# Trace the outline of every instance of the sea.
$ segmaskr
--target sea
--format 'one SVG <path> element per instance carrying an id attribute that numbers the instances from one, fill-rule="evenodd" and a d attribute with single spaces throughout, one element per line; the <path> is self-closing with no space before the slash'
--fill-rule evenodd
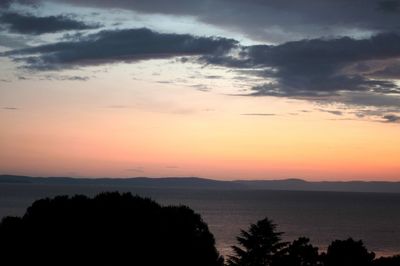
<path id="1" fill-rule="evenodd" d="M 277 225 L 277 230 L 283 232 L 283 240 L 290 241 L 302 236 L 308 237 L 313 245 L 319 247 L 320 251 L 324 251 L 333 240 L 352 238 L 356 240 L 362 240 L 368 249 L 375 252 L 377 256 L 388 256 L 400 253 L 400 194 L 382 193 L 293 191 L 255 190 L 236 189 L 232 190 L 209 189 L 158 188 L 119 186 L 82 185 L 8 184 L 0 184 L 0 218 L 7 216 L 22 216 L 28 207 L 37 199 L 59 195 L 70 195 L 81 194 L 92 196 L 105 191 L 113 191 L 128 192 L 145 197 L 150 197 L 162 205 L 186 205 L 199 213 L 208 225 L 216 240 L 216 246 L 220 253 L 226 257 L 232 254 L 231 246 L 237 244 L 236 239 L 241 229 L 246 230 L 250 224 L 267 217 L 273 220 Z"/>

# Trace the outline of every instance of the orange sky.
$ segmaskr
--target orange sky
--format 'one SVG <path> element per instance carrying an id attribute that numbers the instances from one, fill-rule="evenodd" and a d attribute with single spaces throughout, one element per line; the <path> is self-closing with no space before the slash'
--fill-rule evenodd
<path id="1" fill-rule="evenodd" d="M 303 178 L 309 180 L 400 180 L 400 125 L 355 118 L 349 113 L 340 116 L 319 111 L 320 105 L 310 102 L 271 97 L 251 97 L 226 95 L 236 85 L 227 79 L 214 81 L 209 92 L 195 90 L 186 84 L 177 82 L 173 84 L 161 83 L 151 77 L 152 68 L 145 69 L 150 63 L 133 65 L 116 65 L 111 67 L 107 73 L 96 73 L 96 79 L 85 81 L 53 81 L 36 79 L 16 81 L 12 83 L 0 83 L 0 107 L 14 107 L 18 109 L 1 108 L 0 113 L 0 172 L 6 174 L 17 174 L 46 176 L 117 177 L 148 176 L 196 176 L 219 179 L 266 179 Z M 340 105 L 330 105 L 331 110 L 342 110 Z M 141 70 L 141 80 L 131 76 Z M 158 79 L 171 75 L 166 69 Z M 231 75 L 221 70 L 213 70 L 222 75 Z M 246 115 L 242 114 L 269 114 L 265 115 Z"/>

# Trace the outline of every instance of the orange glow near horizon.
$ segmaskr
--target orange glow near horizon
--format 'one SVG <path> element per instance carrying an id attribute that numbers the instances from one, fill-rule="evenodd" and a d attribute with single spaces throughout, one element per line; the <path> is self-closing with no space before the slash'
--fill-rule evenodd
<path id="1" fill-rule="evenodd" d="M 400 128 L 398 124 L 351 120 L 347 116 L 336 117 L 329 114 L 316 111 L 317 107 L 314 103 L 269 97 L 234 97 L 225 94 L 230 85 L 224 83 L 218 84 L 219 91 L 208 93 L 197 91 L 181 85 L 158 84 L 127 78 L 126 74 L 116 71 L 107 74 L 94 81 L 72 84 L 38 81 L 20 81 L 12 91 L 0 87 L 1 99 L 19 107 L 18 110 L 0 110 L 2 129 L 0 133 L 0 168 L 2 173 L 47 176 L 116 177 L 149 176 L 153 177 L 172 176 L 197 176 L 207 178 L 231 180 L 236 179 L 268 179 L 301 178 L 308 180 L 400 180 Z M 115 87 L 114 80 L 119 80 L 118 91 Z M 242 115 L 261 113 L 268 115 Z"/>

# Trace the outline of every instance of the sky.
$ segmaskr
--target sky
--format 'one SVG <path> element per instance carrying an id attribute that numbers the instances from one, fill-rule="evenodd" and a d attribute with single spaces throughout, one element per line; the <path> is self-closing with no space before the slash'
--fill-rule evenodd
<path id="1" fill-rule="evenodd" d="M 39 176 L 103 177 L 168 177 L 193 176 L 223 180 L 300 178 L 308 180 L 400 180 L 400 0 L 269 0 L 203 0 L 149 0 L 143 1 L 107 0 L 0 0 L 0 173 Z"/>

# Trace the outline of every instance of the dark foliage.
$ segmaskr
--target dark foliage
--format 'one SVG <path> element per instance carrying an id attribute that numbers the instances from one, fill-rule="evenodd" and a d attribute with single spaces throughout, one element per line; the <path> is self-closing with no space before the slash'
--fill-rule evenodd
<path id="1" fill-rule="evenodd" d="M 375 266 L 399 266 L 400 264 L 400 255 L 395 255 L 397 256 L 387 257 L 382 257 L 378 259 L 375 260 L 373 264 Z"/>
<path id="2" fill-rule="evenodd" d="M 279 266 L 316 266 L 321 265 L 320 259 L 317 247 L 313 247 L 310 243 L 309 238 L 301 237 L 295 240 L 281 252 L 281 255 L 275 260 L 274 265 Z"/>
<path id="3" fill-rule="evenodd" d="M 276 226 L 270 219 L 266 218 L 250 226 L 248 231 L 241 230 L 240 235 L 237 239 L 239 246 L 232 246 L 234 255 L 229 257 L 227 262 L 227 266 L 400 266 L 400 256 L 384 257 L 374 260 L 375 256 L 373 252 L 368 251 L 361 240 L 356 241 L 351 238 L 344 240 L 335 240 L 329 246 L 326 253 L 319 254 L 317 247 L 312 246 L 309 239 L 304 237 L 299 238 L 290 243 L 282 242 L 282 233 L 276 231 Z"/>
<path id="4" fill-rule="evenodd" d="M 227 264 L 230 266 L 266 266 L 273 265 L 273 262 L 287 244 L 288 243 L 281 242 L 281 232 L 276 232 L 276 226 L 272 221 L 267 218 L 259 221 L 255 224 L 250 225 L 250 227 L 248 231 L 241 230 L 240 236 L 236 238 L 241 247 L 237 246 L 232 247 L 235 254 L 229 257 Z"/>
<path id="5" fill-rule="evenodd" d="M 329 266 L 367 266 L 372 265 L 373 260 L 375 256 L 374 252 L 369 252 L 360 239 L 360 241 L 356 241 L 351 238 L 346 239 L 348 240 L 336 240 L 331 243 L 327 250 L 327 253 L 323 255 L 324 265 Z"/>
<path id="6" fill-rule="evenodd" d="M 111 193 L 104 193 L 92 198 L 84 196 L 76 196 L 72 197 L 60 196 L 53 199 L 44 199 L 34 202 L 22 218 L 10 217 L 4 218 L 0 225 L 0 265 L 119 265 L 158 266 L 162 265 L 187 266 L 223 266 L 223 260 L 216 250 L 214 238 L 200 216 L 187 207 L 162 207 L 154 201 L 127 194 Z"/>

